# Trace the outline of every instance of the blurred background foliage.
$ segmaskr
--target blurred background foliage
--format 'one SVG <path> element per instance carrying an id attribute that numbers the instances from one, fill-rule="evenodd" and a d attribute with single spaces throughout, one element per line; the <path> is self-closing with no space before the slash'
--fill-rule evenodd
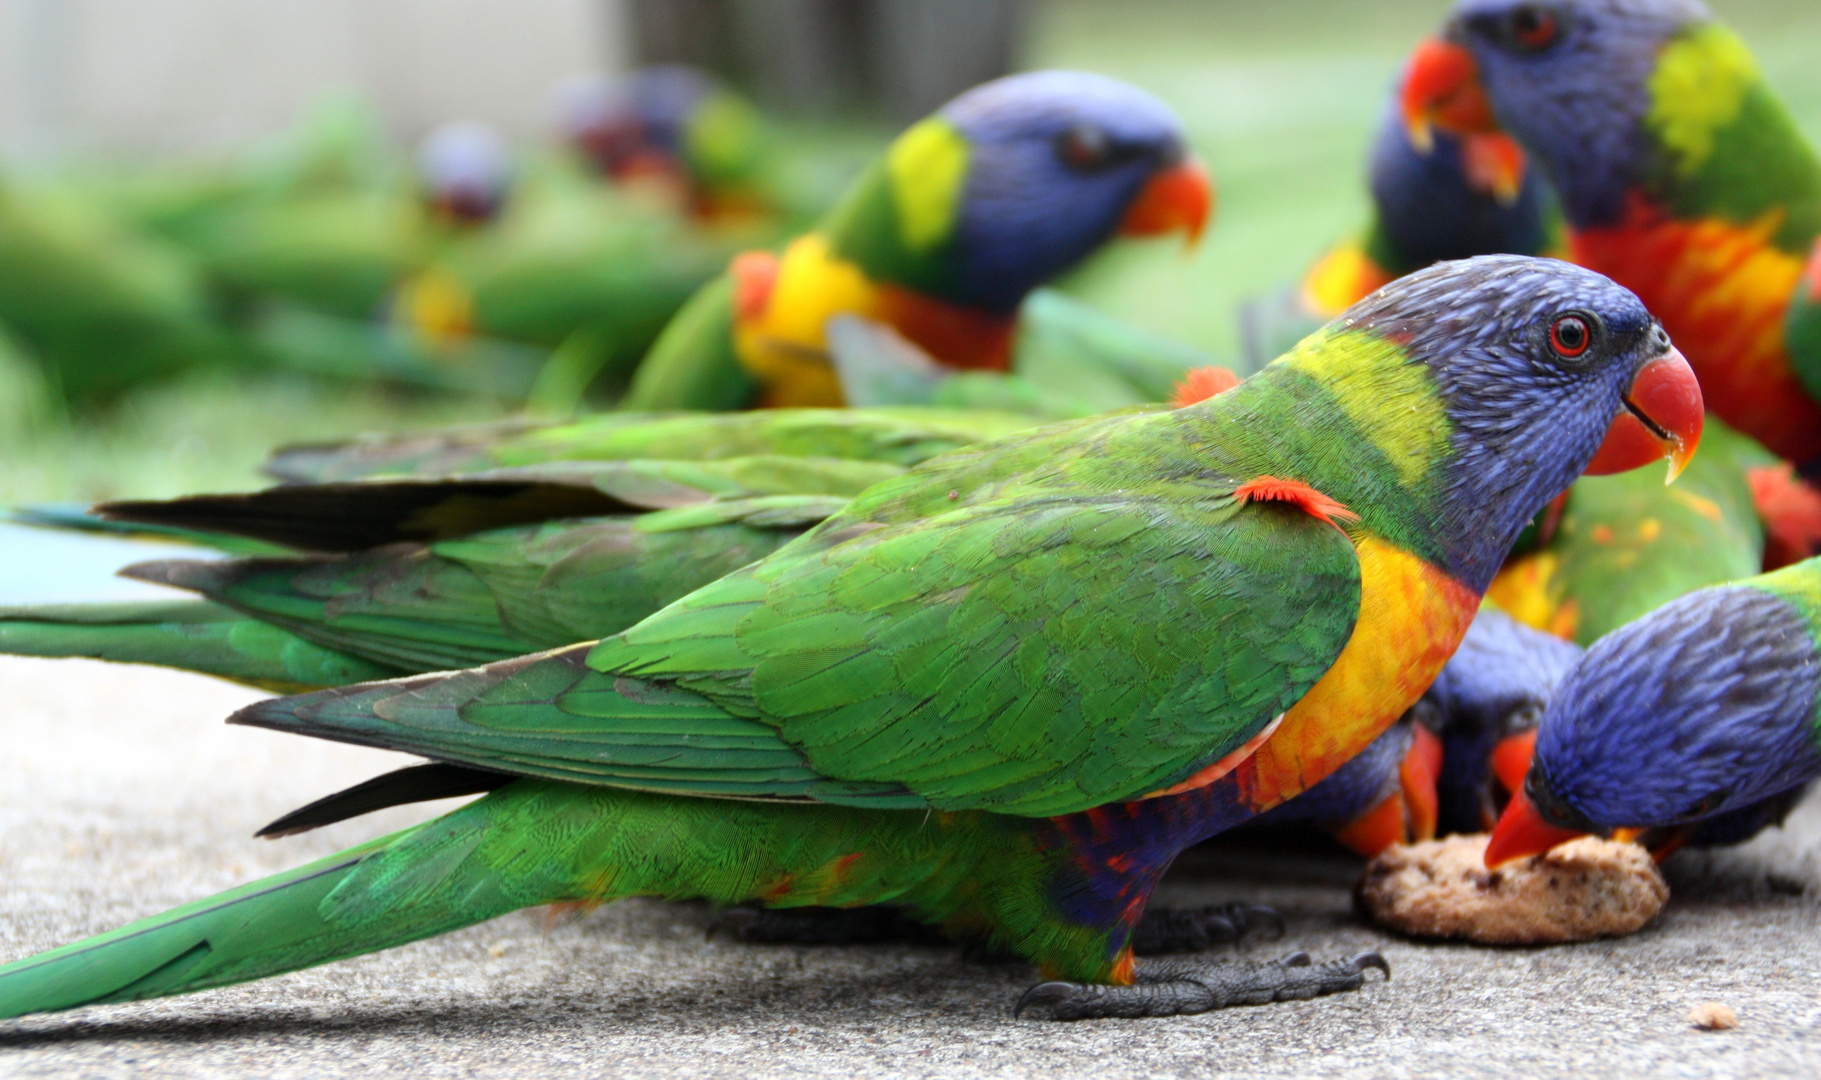
<path id="1" fill-rule="evenodd" d="M 1225 356 L 1234 352 L 1234 307 L 1296 275 L 1334 238 L 1361 224 L 1365 211 L 1363 152 L 1397 65 L 1414 42 L 1437 24 L 1445 4 L 1366 4 L 1342 0 L 1032 0 L 1003 24 L 1014 67 L 1080 67 L 1126 79 L 1157 93 L 1182 112 L 1195 147 L 1214 172 L 1220 195 L 1215 225 L 1199 249 L 1186 255 L 1173 243 L 1121 244 L 1077 273 L 1064 288 L 1119 316 Z M 255 465 L 273 444 L 376 430 L 494 418 L 516 407 L 510 395 L 381 384 L 222 364 L 134 388 L 102 405 L 72 412 L 15 342 L 0 339 L 0 502 L 77 501 L 247 487 L 259 482 Z M 800 114 L 775 120 L 768 148 L 804 204 L 831 196 L 893 132 L 891 95 L 879 96 L 870 112 L 842 108 L 810 93 Z M 1732 0 L 1716 7 L 1744 36 L 1812 142 L 1821 144 L 1821 5 L 1809 0 Z M 57 186 L 90 169 L 14 178 L 7 201 L 36 200 L 34 214 L 54 216 Z M 156 203 L 158 169 L 130 171 L 160 228 L 181 228 L 182 209 Z M 928 89 L 882 77 L 849 85 L 898 86 L 905 101 Z M 349 168 L 396 168 L 403 150 L 380 164 L 361 160 L 356 139 Z M 140 277 L 157 278 L 156 256 L 145 255 Z M 283 151 L 266 148 L 271 168 L 284 167 Z"/>

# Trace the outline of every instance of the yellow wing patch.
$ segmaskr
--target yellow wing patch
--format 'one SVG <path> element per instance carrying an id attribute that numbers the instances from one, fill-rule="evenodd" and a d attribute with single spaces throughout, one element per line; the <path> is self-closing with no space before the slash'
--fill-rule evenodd
<path id="1" fill-rule="evenodd" d="M 887 165 L 902 243 L 913 252 L 924 252 L 948 238 L 958 206 L 969 160 L 969 147 L 964 137 L 946 121 L 932 116 L 908 128 L 888 150 Z"/>
<path id="2" fill-rule="evenodd" d="M 1748 92 L 1760 77 L 1749 50 L 1732 32 L 1716 24 L 1707 24 L 1675 39 L 1663 48 L 1649 82 L 1652 105 L 1646 120 L 1662 144 L 1674 154 L 1677 173 L 1686 176 L 1699 170 L 1713 153 L 1716 132 L 1737 118 Z"/>

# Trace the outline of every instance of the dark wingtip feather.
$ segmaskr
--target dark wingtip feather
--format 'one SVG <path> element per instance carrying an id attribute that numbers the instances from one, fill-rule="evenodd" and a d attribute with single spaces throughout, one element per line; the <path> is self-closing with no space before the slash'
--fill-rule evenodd
<path id="1" fill-rule="evenodd" d="M 257 832 L 254 836 L 270 839 L 293 835 L 394 806 L 493 791 L 517 778 L 508 774 L 439 762 L 407 767 L 384 774 L 312 802 L 273 821 Z"/>

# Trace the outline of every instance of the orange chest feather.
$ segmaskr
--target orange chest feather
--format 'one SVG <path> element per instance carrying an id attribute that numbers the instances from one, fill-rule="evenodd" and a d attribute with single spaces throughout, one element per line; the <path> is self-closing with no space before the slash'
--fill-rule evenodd
<path id="1" fill-rule="evenodd" d="M 1263 811 L 1301 792 L 1343 765 L 1392 724 L 1426 691 L 1458 646 L 1479 607 L 1480 596 L 1430 564 L 1398 548 L 1366 536 L 1358 545 L 1361 568 L 1361 607 L 1355 627 L 1340 656 L 1311 690 L 1285 713 L 1272 737 L 1233 771 L 1246 802 Z"/>
<path id="2" fill-rule="evenodd" d="M 1635 199 L 1617 226 L 1578 232 L 1571 237 L 1572 260 L 1606 275 L 1633 291 L 1664 324 L 1699 376 L 1707 407 L 1733 426 L 1754 436 L 1782 456 L 1802 460 L 1821 452 L 1821 411 L 1791 371 L 1784 345 L 1784 318 L 1802 272 L 1802 260 L 1771 243 L 1781 215 L 1772 214 L 1748 226 L 1716 220 L 1678 221 Z"/>
<path id="3" fill-rule="evenodd" d="M 827 349 L 826 326 L 835 316 L 850 315 L 887 324 L 943 366 L 958 369 L 1007 370 L 1010 364 L 1015 318 L 955 306 L 894 285 L 871 281 L 855 265 L 834 254 L 822 237 L 810 233 L 789 244 L 780 260 L 756 252 L 740 257 L 733 269 L 736 290 L 735 349 L 743 367 L 763 385 L 762 404 L 777 406 L 838 406 L 845 403 Z"/>

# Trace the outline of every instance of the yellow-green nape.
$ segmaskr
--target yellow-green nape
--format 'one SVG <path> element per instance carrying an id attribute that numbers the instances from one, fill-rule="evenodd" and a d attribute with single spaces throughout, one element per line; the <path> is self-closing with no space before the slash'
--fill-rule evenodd
<path id="1" fill-rule="evenodd" d="M 1815 557 L 1760 576 L 1745 583 L 1782 597 L 1798 609 L 1811 623 L 1821 621 L 1821 557 Z"/>
<path id="2" fill-rule="evenodd" d="M 1452 425 L 1426 365 L 1412 362 L 1404 347 L 1375 334 L 1328 328 L 1312 334 L 1276 362 L 1305 373 L 1325 387 L 1354 426 L 1396 466 L 1400 483 L 1409 486 L 1420 482 L 1432 464 L 1447 456 Z"/>
<path id="3" fill-rule="evenodd" d="M 895 141 L 888 152 L 887 165 L 901 242 L 912 252 L 925 252 L 949 238 L 959 206 L 968 166 L 969 148 L 967 141 L 950 123 L 939 117 L 930 117 L 910 127 Z"/>
<path id="4" fill-rule="evenodd" d="M 1759 71 L 1749 49 L 1732 31 L 1718 24 L 1708 23 L 1693 27 L 1664 46 L 1649 81 L 1651 105 L 1646 121 L 1661 145 L 1673 155 L 1676 172 L 1684 176 L 1697 172 L 1713 154 L 1718 132 L 1738 118 L 1750 90 L 1759 82 Z"/>

